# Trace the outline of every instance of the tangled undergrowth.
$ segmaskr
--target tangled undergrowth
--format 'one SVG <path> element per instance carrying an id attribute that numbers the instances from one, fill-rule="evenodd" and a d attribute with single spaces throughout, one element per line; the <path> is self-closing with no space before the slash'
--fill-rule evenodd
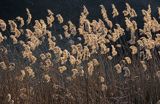
<path id="1" fill-rule="evenodd" d="M 33 20 L 30 9 L 26 9 L 27 14 L 26 18 L 19 16 L 12 20 L 5 21 L 0 18 L 0 100 L 1 104 L 151 104 L 160 103 L 160 34 L 160 8 L 157 9 L 157 18 L 152 16 L 152 12 L 149 4 L 147 8 L 142 10 L 143 20 L 143 27 L 140 28 L 135 20 L 138 15 L 134 9 L 126 2 L 126 8 L 123 12 L 119 12 L 114 4 L 112 4 L 112 19 L 108 16 L 109 14 L 103 5 L 100 5 L 100 12 L 102 17 L 96 20 L 88 20 L 89 12 L 84 5 L 79 20 L 79 26 L 77 26 L 71 21 L 65 22 L 61 14 L 54 14 L 51 10 L 47 10 L 47 15 L 45 19 L 41 19 Z M 124 25 L 121 25 L 116 21 L 120 14 L 123 14 L 124 18 Z"/>

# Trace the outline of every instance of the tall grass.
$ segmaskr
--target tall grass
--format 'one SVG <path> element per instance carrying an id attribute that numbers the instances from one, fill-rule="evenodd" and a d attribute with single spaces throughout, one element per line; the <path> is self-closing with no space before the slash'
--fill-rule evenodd
<path id="1" fill-rule="evenodd" d="M 51 10 L 47 10 L 48 14 L 45 19 L 41 19 L 33 20 L 30 9 L 26 9 L 27 15 L 26 20 L 19 16 L 13 20 L 3 21 L 5 20 L 0 19 L 0 103 L 3 104 L 154 104 L 160 102 L 160 52 L 159 48 L 160 42 L 160 28 L 159 19 L 152 16 L 151 6 L 149 4 L 147 9 L 142 9 L 143 21 L 143 27 L 139 28 L 139 23 L 135 21 L 138 15 L 134 9 L 126 2 L 126 9 L 121 13 L 116 7 L 116 5 L 112 4 L 112 17 L 107 16 L 109 15 L 104 5 L 100 5 L 101 10 L 99 13 L 103 16 L 96 20 L 92 20 L 88 19 L 90 14 L 86 6 L 84 6 L 79 19 L 79 26 L 77 26 L 71 21 L 66 22 L 61 14 L 54 14 Z M 119 14 L 123 14 L 125 20 L 123 20 L 125 25 L 121 26 L 118 21 L 115 23 L 111 21 L 119 17 Z M 159 7 L 157 10 L 157 15 L 159 15 Z M 54 28 L 58 26 L 58 30 Z"/>

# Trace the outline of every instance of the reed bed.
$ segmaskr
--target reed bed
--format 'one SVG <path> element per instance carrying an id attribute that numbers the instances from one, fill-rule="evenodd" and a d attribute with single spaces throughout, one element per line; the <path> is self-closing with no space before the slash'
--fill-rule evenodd
<path id="1" fill-rule="evenodd" d="M 134 9 L 126 2 L 126 7 L 121 13 L 116 7 L 116 5 L 112 4 L 112 13 L 107 12 L 107 10 L 104 5 L 99 5 L 101 17 L 96 20 L 89 19 L 89 12 L 84 5 L 79 18 L 79 24 L 78 26 L 71 21 L 66 21 L 61 14 L 55 14 L 50 9 L 46 10 L 47 13 L 46 18 L 34 20 L 32 17 L 32 11 L 26 8 L 26 18 L 19 16 L 12 20 L 5 21 L 0 18 L 0 104 L 160 104 L 160 27 L 160 8 L 157 8 L 157 17 L 153 17 L 151 7 L 149 4 L 147 9 L 140 10 L 143 16 L 143 27 L 139 28 L 139 24 L 135 19 L 139 16 Z M 124 26 L 120 25 L 116 20 L 122 13 L 124 18 Z M 55 29 L 56 26 L 60 27 L 59 29 Z M 112 14 L 112 17 L 107 16 Z"/>

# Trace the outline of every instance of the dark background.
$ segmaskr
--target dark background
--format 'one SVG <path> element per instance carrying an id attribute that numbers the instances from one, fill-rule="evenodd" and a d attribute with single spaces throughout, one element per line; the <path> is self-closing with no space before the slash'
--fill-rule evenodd
<path id="1" fill-rule="evenodd" d="M 114 3 L 118 9 L 119 10 L 123 10 L 125 5 L 125 2 L 129 2 L 130 5 L 135 8 L 138 13 L 140 13 L 142 8 L 146 9 L 148 4 L 150 3 L 152 7 L 153 13 L 154 14 L 155 14 L 157 6 L 160 6 L 160 0 L 0 0 L 0 18 L 4 19 L 6 20 L 15 18 L 17 16 L 21 16 L 26 17 L 26 15 L 25 8 L 29 8 L 33 16 L 33 18 L 45 18 L 43 17 L 47 15 L 46 9 L 51 9 L 55 14 L 60 13 L 65 19 L 66 20 L 71 20 L 77 22 L 78 22 L 78 19 L 83 6 L 84 5 L 87 7 L 90 13 L 90 18 L 95 18 L 99 17 L 100 13 L 99 11 L 100 11 L 99 5 L 102 4 L 105 6 L 109 13 L 111 10 L 111 3 Z"/>

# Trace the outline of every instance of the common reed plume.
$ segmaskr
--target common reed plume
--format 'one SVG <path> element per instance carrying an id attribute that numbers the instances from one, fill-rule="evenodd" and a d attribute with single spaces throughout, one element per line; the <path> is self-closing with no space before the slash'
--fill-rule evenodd
<path id="1" fill-rule="evenodd" d="M 60 66 L 58 69 L 60 73 L 62 73 L 67 70 L 67 67 L 65 66 Z"/>
<path id="2" fill-rule="evenodd" d="M 78 73 L 79 73 L 77 69 L 72 69 L 72 74 L 73 72 L 72 77 L 74 79 L 75 79 Z"/>
<path id="3" fill-rule="evenodd" d="M 25 71 L 27 75 L 27 76 L 32 78 L 35 77 L 35 74 L 32 68 L 28 66 L 26 68 L 25 66 Z"/>
<path id="4" fill-rule="evenodd" d="M 123 11 L 124 16 L 128 16 L 134 18 L 132 17 L 137 17 L 137 15 L 136 11 L 132 8 L 131 7 L 127 2 L 126 5 L 126 10 Z"/>
<path id="5" fill-rule="evenodd" d="M 11 71 L 15 70 L 16 66 L 15 63 L 9 63 L 8 68 L 10 71 Z"/>
<path id="6" fill-rule="evenodd" d="M 57 14 L 56 16 L 58 19 L 58 21 L 61 25 L 63 22 L 63 17 L 59 14 Z"/>
<path id="7" fill-rule="evenodd" d="M 107 11 L 103 5 L 100 5 L 101 9 L 101 13 L 103 18 L 110 28 L 114 27 L 113 26 L 112 21 L 109 20 L 107 13 Z"/>
<path id="8" fill-rule="evenodd" d="M 32 19 L 32 16 L 28 8 L 26 8 L 27 15 L 28 17 L 26 21 L 27 24 L 30 24 Z"/>
<path id="9" fill-rule="evenodd" d="M 119 13 L 117 9 L 113 3 L 112 6 L 113 11 L 112 12 L 113 18 L 117 17 L 119 14 Z"/>
<path id="10" fill-rule="evenodd" d="M 46 73 L 43 77 L 44 79 L 47 83 L 51 81 L 51 77 L 47 74 Z"/>
<path id="11" fill-rule="evenodd" d="M 116 64 L 114 67 L 117 73 L 120 74 L 122 72 L 122 68 L 120 64 Z"/>
<path id="12" fill-rule="evenodd" d="M 1 32 L 0 34 L 0 43 L 3 42 L 4 38 Z"/>
<path id="13" fill-rule="evenodd" d="M 131 46 L 130 47 L 132 55 L 135 55 L 138 51 L 138 50 L 136 46 L 133 45 Z"/>
<path id="14" fill-rule="evenodd" d="M 54 13 L 50 10 L 48 8 L 47 13 L 48 11 L 48 16 L 46 17 L 47 19 L 47 23 L 49 27 L 52 27 L 53 23 L 55 19 L 54 17 Z"/>
<path id="15" fill-rule="evenodd" d="M 17 21 L 21 22 L 20 23 L 20 27 L 23 27 L 25 24 L 24 19 L 22 17 L 18 16 L 17 18 L 16 16 Z"/>
<path id="16" fill-rule="evenodd" d="M 2 70 L 6 70 L 7 68 L 6 64 L 4 63 L 6 62 L 0 62 L 0 67 Z"/>
<path id="17" fill-rule="evenodd" d="M 5 31 L 7 27 L 5 26 L 7 26 L 4 20 L 0 19 L 0 27 L 2 31 Z"/>

